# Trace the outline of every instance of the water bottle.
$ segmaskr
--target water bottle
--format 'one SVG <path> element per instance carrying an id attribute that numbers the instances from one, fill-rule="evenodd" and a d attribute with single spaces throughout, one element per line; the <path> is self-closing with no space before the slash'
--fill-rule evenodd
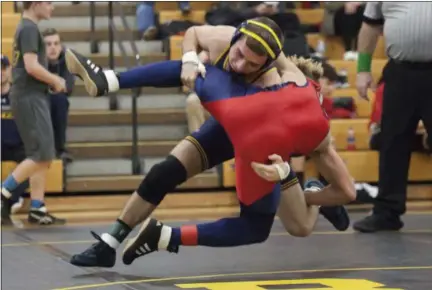
<path id="1" fill-rule="evenodd" d="M 351 150 L 356 150 L 356 141 L 354 129 L 351 127 L 349 127 L 347 134 L 347 150 L 353 151 Z"/>

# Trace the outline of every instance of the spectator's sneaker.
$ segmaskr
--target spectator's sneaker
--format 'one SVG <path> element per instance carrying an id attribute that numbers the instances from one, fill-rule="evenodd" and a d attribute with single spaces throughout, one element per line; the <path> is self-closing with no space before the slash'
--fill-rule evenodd
<path id="1" fill-rule="evenodd" d="M 1 195 L 1 225 L 12 225 L 13 223 L 11 217 L 11 210 L 12 208 L 13 202 L 11 199 L 4 197 L 6 196 Z"/>
<path id="2" fill-rule="evenodd" d="M 56 217 L 48 213 L 46 207 L 43 207 L 39 208 L 30 208 L 30 210 L 28 216 L 28 222 L 32 224 L 45 225 L 50 225 L 57 224 L 62 225 L 66 223 L 65 219 L 56 218 Z"/>
<path id="3" fill-rule="evenodd" d="M 336 229 L 340 231 L 344 231 L 348 228 L 350 224 L 350 220 L 347 212 L 344 206 L 321 206 L 319 210 L 320 214 L 324 216 Z M 315 179 L 311 179 L 306 182 L 304 186 L 305 191 L 318 191 L 324 188 L 324 185 L 319 181 Z"/>
<path id="4" fill-rule="evenodd" d="M 14 214 L 18 212 L 22 207 L 24 202 L 24 200 L 21 196 L 17 201 L 13 201 L 13 203 L 11 209 L 11 213 Z"/>
<path id="5" fill-rule="evenodd" d="M 91 233 L 98 242 L 95 243 L 82 253 L 72 256 L 70 263 L 77 266 L 84 267 L 103 267 L 110 268 L 114 266 L 116 261 L 116 250 L 111 247 L 101 239 L 99 235 L 91 231 Z"/>
<path id="6" fill-rule="evenodd" d="M 182 5 L 180 8 L 181 11 L 183 16 L 186 16 L 190 14 L 191 10 L 191 6 L 189 5 Z"/>
<path id="7" fill-rule="evenodd" d="M 355 184 L 356 194 L 356 202 L 361 203 L 373 203 L 378 194 L 378 187 L 365 183 L 357 183 Z"/>
<path id="8" fill-rule="evenodd" d="M 158 33 L 158 29 L 154 26 L 150 26 L 152 27 L 147 28 L 144 32 L 142 36 L 143 40 L 148 41 L 154 40 L 156 37 Z"/>
<path id="9" fill-rule="evenodd" d="M 355 222 L 353 226 L 354 230 L 364 233 L 371 233 L 379 231 L 399 231 L 404 225 L 398 216 L 394 217 L 390 217 L 385 215 L 375 214 L 371 214 L 373 215 L 368 216 L 361 220 Z"/>
<path id="10" fill-rule="evenodd" d="M 73 158 L 72 154 L 66 151 L 63 151 L 58 153 L 58 158 L 62 159 L 64 162 L 69 163 L 73 162 Z"/>
<path id="11" fill-rule="evenodd" d="M 356 61 L 358 58 L 358 53 L 354 51 L 348 51 L 344 53 L 344 57 L 343 57 L 345 61 Z"/>
<path id="12" fill-rule="evenodd" d="M 107 94 L 110 92 L 116 92 L 119 88 L 119 84 L 118 79 L 114 71 L 110 70 L 103 71 L 103 69 L 99 66 L 94 63 L 89 59 L 73 50 L 67 48 L 65 55 L 67 68 L 71 73 L 80 77 L 84 81 L 85 87 L 90 96 L 96 97 L 97 96 L 102 96 Z"/>
<path id="13" fill-rule="evenodd" d="M 143 224 L 139 232 L 135 238 L 129 240 L 124 250 L 123 255 L 123 263 L 129 265 L 137 258 L 149 254 L 153 252 L 158 251 L 158 246 L 159 240 L 161 236 L 163 224 L 155 219 L 147 219 Z M 174 247 L 166 249 L 170 252 L 178 253 L 178 247 Z"/>

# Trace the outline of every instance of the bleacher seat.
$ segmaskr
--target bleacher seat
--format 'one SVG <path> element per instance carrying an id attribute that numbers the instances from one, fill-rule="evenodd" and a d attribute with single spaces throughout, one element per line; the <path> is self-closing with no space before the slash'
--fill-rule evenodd
<path id="1" fill-rule="evenodd" d="M 46 187 L 46 193 L 59 193 L 63 192 L 64 177 L 63 174 L 63 164 L 62 160 L 54 160 L 51 165 L 50 169 L 48 170 L 46 182 L 47 182 Z M 13 170 L 17 164 L 12 161 L 1 161 L 1 168 L 2 170 L 1 175 L 1 179 L 4 180 Z"/>
<path id="2" fill-rule="evenodd" d="M 325 52 L 325 57 L 329 59 L 336 60 L 342 60 L 345 50 L 341 38 L 336 36 L 325 36 L 318 33 L 310 33 L 306 35 L 308 44 L 313 48 L 316 49 L 320 40 L 324 41 L 326 49 Z M 375 59 L 387 59 L 385 48 L 385 42 L 383 37 L 381 36 L 378 41 L 373 57 Z"/>
<path id="3" fill-rule="evenodd" d="M 14 13 L 14 2 L 12 1 L 5 1 L 1 3 L 1 8 L 2 14 Z M 3 23 L 2 24 L 3 26 Z"/>
<path id="4" fill-rule="evenodd" d="M 16 28 L 21 18 L 21 15 L 16 13 L 12 14 L 6 14 L 2 13 L 1 26 L 1 28 L 2 40 L 6 38 L 13 38 L 15 34 Z"/>
<path id="5" fill-rule="evenodd" d="M 159 23 L 163 24 L 163 23 L 171 21 L 179 20 L 190 21 L 195 23 L 204 24 L 205 22 L 205 17 L 206 11 L 204 10 L 191 11 L 187 16 L 185 16 L 180 12 L 182 11 L 172 11 L 166 10 L 168 11 L 163 11 L 159 12 Z"/>
<path id="6" fill-rule="evenodd" d="M 172 60 L 180 60 L 182 57 L 182 46 L 183 36 L 171 36 L 169 39 L 169 49 L 168 47 L 169 59 Z"/>
<path id="7" fill-rule="evenodd" d="M 378 157 L 378 152 L 370 151 L 346 151 L 344 152 L 338 152 L 339 154 L 346 164 L 351 175 L 357 182 L 378 182 L 378 166 L 379 162 Z M 409 174 L 409 181 L 428 181 L 432 180 L 432 157 L 427 156 L 424 154 L 413 153 L 411 160 Z M 310 160 L 309 163 L 306 167 L 306 176 L 317 176 L 316 171 Z"/>
<path id="8" fill-rule="evenodd" d="M 301 24 L 310 25 L 318 25 L 322 23 L 324 14 L 324 9 L 295 9 L 294 11 L 298 17 L 300 21 Z"/>
<path id="9" fill-rule="evenodd" d="M 12 62 L 13 46 L 13 39 L 11 38 L 2 38 L 1 43 L 2 45 L 1 54 L 6 55 Z"/>
<path id="10" fill-rule="evenodd" d="M 335 67 L 336 71 L 340 72 L 342 70 L 346 70 L 347 74 L 348 82 L 353 89 L 355 87 L 357 72 L 357 62 L 353 61 L 335 60 L 331 60 L 330 59 L 329 64 Z M 377 82 L 381 76 L 384 68 L 388 60 L 384 59 L 374 59 L 372 62 L 372 75 L 375 82 Z"/>
<path id="11" fill-rule="evenodd" d="M 169 10 L 174 11 L 179 10 L 178 2 L 174 1 L 157 1 L 154 8 L 156 12 L 159 12 Z M 191 7 L 191 11 L 194 11 L 201 10 L 207 11 L 216 3 L 218 2 L 214 1 L 191 1 L 190 3 Z"/>

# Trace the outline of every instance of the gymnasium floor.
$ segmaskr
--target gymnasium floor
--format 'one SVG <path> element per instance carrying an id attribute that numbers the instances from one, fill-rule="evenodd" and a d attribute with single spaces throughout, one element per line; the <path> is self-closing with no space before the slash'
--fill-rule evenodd
<path id="1" fill-rule="evenodd" d="M 277 220 L 268 242 L 258 245 L 227 249 L 193 248 L 183 247 L 178 255 L 163 252 L 155 253 L 136 261 L 133 265 L 126 267 L 121 263 L 120 251 L 118 257 L 118 263 L 113 269 L 81 268 L 70 265 L 67 261 L 72 255 L 85 249 L 93 242 L 88 229 L 92 229 L 99 233 L 107 230 L 109 224 L 77 225 L 61 227 L 30 229 L 3 229 L 2 234 L 2 289 L 9 290 L 87 289 L 127 289 L 136 290 L 153 289 L 157 290 L 172 289 L 250 290 L 269 289 L 328 289 L 351 290 L 389 289 L 424 290 L 432 289 L 432 212 L 416 213 L 414 212 L 403 217 L 406 225 L 402 233 L 357 234 L 350 231 L 342 233 L 333 231 L 324 219 L 319 221 L 315 234 L 308 238 L 293 238 L 284 233 L 281 224 Z M 353 214 L 352 219 L 356 220 L 365 214 Z M 167 222 L 173 225 L 179 222 Z"/>

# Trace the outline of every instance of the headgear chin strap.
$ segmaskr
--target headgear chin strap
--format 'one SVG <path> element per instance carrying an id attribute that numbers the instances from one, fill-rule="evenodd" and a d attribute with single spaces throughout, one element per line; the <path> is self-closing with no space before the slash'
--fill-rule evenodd
<path id="1" fill-rule="evenodd" d="M 242 35 L 248 36 L 254 39 L 260 43 L 265 49 L 268 55 L 268 59 L 262 68 L 265 68 L 269 66 L 277 59 L 279 55 L 282 51 L 282 44 L 279 38 L 273 29 L 267 25 L 258 21 L 254 20 L 248 20 L 241 23 L 237 28 L 235 32 L 231 41 L 231 45 L 238 41 Z M 275 41 L 277 45 L 277 49 L 272 49 L 268 42 L 263 39 L 260 35 L 252 31 L 247 27 L 251 25 L 258 26 L 268 31 Z"/>

